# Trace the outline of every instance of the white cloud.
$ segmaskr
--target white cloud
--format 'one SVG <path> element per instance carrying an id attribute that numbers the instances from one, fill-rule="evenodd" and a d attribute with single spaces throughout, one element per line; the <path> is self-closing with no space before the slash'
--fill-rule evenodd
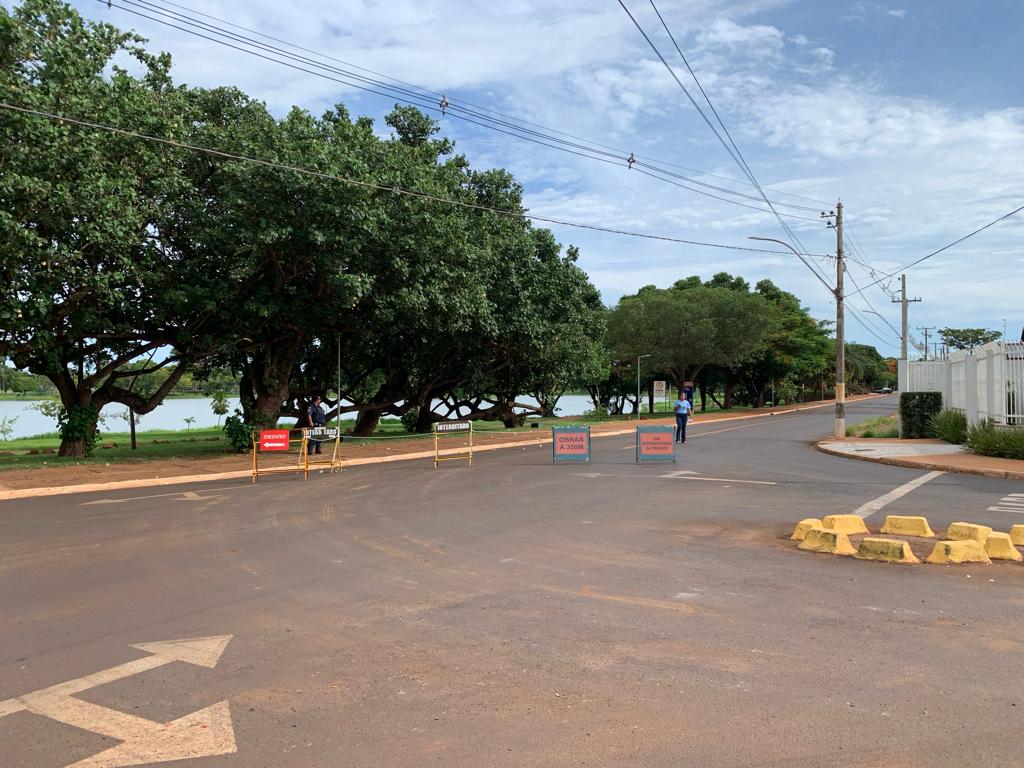
<path id="1" fill-rule="evenodd" d="M 891 17 L 902 18 L 906 16 L 906 9 L 887 9 L 887 15 Z"/>

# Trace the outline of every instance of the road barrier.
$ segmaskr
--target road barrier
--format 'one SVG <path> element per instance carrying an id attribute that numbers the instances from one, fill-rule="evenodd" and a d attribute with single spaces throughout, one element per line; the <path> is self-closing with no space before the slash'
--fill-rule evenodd
<path id="1" fill-rule="evenodd" d="M 896 539 L 888 539 L 876 537 L 865 537 L 860 543 L 854 557 L 858 559 L 902 563 L 919 563 L 920 561 L 913 553 L 908 542 Z"/>
<path id="2" fill-rule="evenodd" d="M 925 562 L 931 564 L 955 564 L 969 562 L 990 564 L 991 560 L 986 553 L 982 544 L 974 539 L 961 540 L 941 541 L 936 543 L 934 549 Z"/>
<path id="3" fill-rule="evenodd" d="M 884 534 L 906 535 L 930 538 L 934 538 L 937 534 L 931 529 L 927 519 L 922 516 L 908 516 L 888 515 L 880 532 Z"/>
<path id="4" fill-rule="evenodd" d="M 1019 561 L 1024 560 L 1024 556 L 1016 549 L 1008 533 L 1003 533 L 995 532 L 988 535 L 984 545 L 985 551 L 989 558 L 995 560 L 1000 560 Z"/>
<path id="5" fill-rule="evenodd" d="M 441 461 L 467 460 L 470 467 L 472 467 L 473 451 L 473 425 L 471 421 L 441 421 L 433 424 L 434 452 L 434 468 L 436 469 Z M 468 447 L 466 452 L 451 454 L 441 455 L 441 435 L 447 435 L 468 435 Z"/>
<path id="6" fill-rule="evenodd" d="M 561 461 L 577 461 L 591 462 L 591 439 L 589 426 L 552 426 L 552 464 Z"/>
<path id="7" fill-rule="evenodd" d="M 846 534 L 854 534 L 869 533 L 862 517 L 852 514 L 835 514 L 822 517 L 823 528 L 834 530 Z"/>
<path id="8" fill-rule="evenodd" d="M 313 427 L 315 428 L 261 430 L 252 434 L 252 482 L 256 483 L 261 475 L 289 472 L 302 472 L 304 479 L 308 479 L 309 471 L 320 467 L 328 468 L 333 472 L 341 469 L 340 450 L 340 431 L 338 427 Z M 280 453 L 291 454 L 296 457 L 294 464 L 260 465 L 260 456 L 264 453 Z M 310 459 L 309 446 L 310 439 L 320 444 L 330 443 L 332 448 L 329 459 Z M 297 450 L 293 451 L 293 446 L 297 446 Z M 315 453 L 311 455 L 317 456 L 322 455 Z"/>
<path id="9" fill-rule="evenodd" d="M 993 531 L 991 527 L 982 525 L 963 522 L 954 522 L 949 527 L 945 535 L 945 539 L 957 541 L 964 540 L 974 540 L 983 546 L 987 538 Z"/>
<path id="10" fill-rule="evenodd" d="M 1016 546 L 1024 546 L 1024 524 L 1016 524 L 1011 526 L 1009 533 L 1012 543 Z"/>
<path id="11" fill-rule="evenodd" d="M 799 548 L 803 550 L 841 555 L 853 555 L 856 551 L 851 544 L 846 534 L 835 530 L 821 528 L 807 530 L 804 540 L 800 543 Z"/>
<path id="12" fill-rule="evenodd" d="M 823 528 L 822 520 L 815 518 L 807 518 L 798 522 L 790 538 L 792 540 L 799 541 L 803 541 L 808 531 L 815 529 L 819 529 Z"/>
<path id="13" fill-rule="evenodd" d="M 674 464 L 677 460 L 675 449 L 676 444 L 674 439 L 675 427 L 670 425 L 636 426 L 636 463 L 647 461 L 672 461 Z"/>

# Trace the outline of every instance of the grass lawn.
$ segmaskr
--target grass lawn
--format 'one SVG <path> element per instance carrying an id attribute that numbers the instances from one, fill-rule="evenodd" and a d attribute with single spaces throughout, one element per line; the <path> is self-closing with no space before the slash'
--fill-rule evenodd
<path id="1" fill-rule="evenodd" d="M 866 438 L 899 438 L 899 418 L 898 414 L 887 416 L 875 417 L 846 428 L 846 436 Z"/>

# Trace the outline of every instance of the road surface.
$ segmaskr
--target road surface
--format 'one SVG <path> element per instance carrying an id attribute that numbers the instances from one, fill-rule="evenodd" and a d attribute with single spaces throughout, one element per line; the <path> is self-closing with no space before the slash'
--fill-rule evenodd
<path id="1" fill-rule="evenodd" d="M 133 764 L 299 768 L 351 766 L 751 766 L 962 766 L 1017 764 L 1021 755 L 1024 565 L 942 567 L 892 565 L 797 552 L 786 538 L 798 518 L 854 510 L 927 473 L 822 455 L 810 443 L 831 431 L 831 411 L 824 409 L 751 420 L 693 425 L 679 464 L 635 464 L 630 437 L 596 439 L 593 464 L 551 464 L 549 446 L 479 453 L 473 465 L 419 461 L 357 468 L 335 476 L 155 488 L 0 503 L 0 743 L 3 766 L 104 768 Z M 888 513 L 927 514 L 935 529 L 962 518 L 1006 530 L 1022 516 L 987 510 L 1024 483 L 943 473 L 872 515 L 875 526 Z M 849 405 L 850 422 L 893 410 L 893 397 Z"/>

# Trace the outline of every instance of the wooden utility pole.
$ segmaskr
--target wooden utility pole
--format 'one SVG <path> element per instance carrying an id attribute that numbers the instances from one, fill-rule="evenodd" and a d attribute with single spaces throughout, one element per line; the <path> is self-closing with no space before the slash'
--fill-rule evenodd
<path id="1" fill-rule="evenodd" d="M 935 327 L 918 327 L 918 330 L 922 331 L 924 335 L 924 360 L 927 361 L 928 359 L 928 343 L 929 335 L 930 331 L 935 330 Z"/>
<path id="2" fill-rule="evenodd" d="M 837 278 L 835 291 L 836 305 L 836 366 L 835 421 L 834 437 L 839 440 L 846 437 L 845 420 L 845 344 L 844 321 L 844 254 L 843 231 L 843 203 L 837 201 L 835 226 L 837 238 Z"/>

